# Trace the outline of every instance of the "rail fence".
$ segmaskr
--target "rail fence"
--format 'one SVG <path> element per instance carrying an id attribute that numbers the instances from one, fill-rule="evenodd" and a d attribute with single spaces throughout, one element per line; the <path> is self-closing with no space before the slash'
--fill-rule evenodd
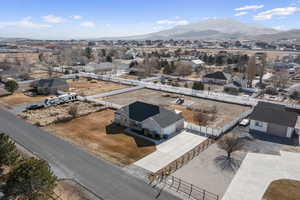
<path id="1" fill-rule="evenodd" d="M 168 176 L 160 177 L 156 177 L 156 180 L 157 182 L 166 184 L 169 188 L 175 190 L 176 192 L 180 192 L 183 193 L 190 198 L 197 200 L 219 200 L 219 196 L 218 195 L 201 188 L 180 179 L 176 177 L 170 175 Z M 154 183 L 154 179 L 152 183 L 151 181 L 150 184 Z"/>
<path id="2" fill-rule="evenodd" d="M 157 177 L 169 175 L 177 170 L 182 167 L 197 156 L 203 151 L 209 147 L 210 145 L 214 143 L 214 140 L 209 138 L 207 139 L 191 150 L 175 160 L 164 167 L 156 172 L 157 173 L 152 173 L 151 176 Z"/>

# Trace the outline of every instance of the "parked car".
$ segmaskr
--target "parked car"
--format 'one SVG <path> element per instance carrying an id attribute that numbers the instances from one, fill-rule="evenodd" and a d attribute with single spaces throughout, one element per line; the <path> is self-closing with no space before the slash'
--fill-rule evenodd
<path id="1" fill-rule="evenodd" d="M 44 107 L 44 105 L 42 104 L 31 104 L 33 105 L 29 105 L 27 108 L 27 110 L 34 110 L 39 109 Z"/>
<path id="2" fill-rule="evenodd" d="M 241 126 L 245 126 L 249 125 L 250 121 L 249 119 L 244 119 L 238 124 Z"/>

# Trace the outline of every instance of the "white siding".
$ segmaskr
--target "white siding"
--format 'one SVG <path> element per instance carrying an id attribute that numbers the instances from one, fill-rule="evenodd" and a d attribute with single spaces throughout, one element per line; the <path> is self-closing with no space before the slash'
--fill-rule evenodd
<path id="1" fill-rule="evenodd" d="M 250 123 L 250 130 L 253 130 L 261 132 L 267 133 L 268 123 L 259 121 L 251 120 Z M 259 123 L 261 126 L 256 125 L 256 123 Z"/>
<path id="2" fill-rule="evenodd" d="M 163 134 L 161 133 L 161 129 L 160 126 L 151 118 L 146 119 L 144 122 L 143 120 L 142 128 L 145 129 L 150 130 L 148 131 L 154 132 L 158 134 Z"/>
<path id="3" fill-rule="evenodd" d="M 288 127 L 287 130 L 287 137 L 291 138 L 292 134 L 294 130 L 294 128 Z"/>

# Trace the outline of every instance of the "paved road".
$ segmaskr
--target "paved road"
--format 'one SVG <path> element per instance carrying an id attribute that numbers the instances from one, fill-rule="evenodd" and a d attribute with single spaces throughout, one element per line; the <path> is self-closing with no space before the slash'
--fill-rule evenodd
<path id="1" fill-rule="evenodd" d="M 32 151 L 37 153 L 40 157 L 48 161 L 56 175 L 60 177 L 65 177 L 74 178 L 81 183 L 86 186 L 106 200 L 151 200 L 155 199 L 164 200 L 177 200 L 178 198 L 168 193 L 164 192 L 157 198 L 158 192 L 145 183 L 127 174 L 121 169 L 106 162 L 96 158 L 71 144 L 45 132 L 38 128 L 29 124 L 23 120 L 17 118 L 12 114 L 0 108 L 0 131 L 4 132 L 11 136 L 14 140 L 28 148 Z"/>

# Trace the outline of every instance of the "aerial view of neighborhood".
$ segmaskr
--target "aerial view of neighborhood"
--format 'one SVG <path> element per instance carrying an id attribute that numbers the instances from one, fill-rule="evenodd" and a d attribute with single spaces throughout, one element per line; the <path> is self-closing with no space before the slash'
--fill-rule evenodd
<path id="1" fill-rule="evenodd" d="M 0 23 L 0 200 L 300 200 L 300 0 L 201 1 L 197 0 L 182 1 L 178 0 L 151 1 L 131 0 L 72 0 L 12 0 L 1 2 Z"/>

